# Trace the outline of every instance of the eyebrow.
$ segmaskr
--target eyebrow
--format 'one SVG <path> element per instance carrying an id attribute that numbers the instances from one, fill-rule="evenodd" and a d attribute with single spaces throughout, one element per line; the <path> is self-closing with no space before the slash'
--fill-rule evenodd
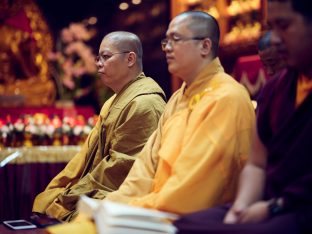
<path id="1" fill-rule="evenodd" d="M 166 34 L 166 37 L 171 36 L 182 36 L 180 33 L 176 32 L 171 32 L 168 34 Z"/>
<path id="2" fill-rule="evenodd" d="M 106 50 L 104 50 L 100 52 L 99 51 L 99 55 L 109 55 L 110 52 L 110 54 L 113 52 Z"/>

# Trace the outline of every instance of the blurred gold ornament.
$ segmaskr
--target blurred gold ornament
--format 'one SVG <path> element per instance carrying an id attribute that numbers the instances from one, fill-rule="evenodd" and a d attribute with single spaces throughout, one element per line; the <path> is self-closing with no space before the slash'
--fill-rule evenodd
<path id="1" fill-rule="evenodd" d="M 37 5 L 31 0 L 24 0 L 22 5 L 18 6 L 20 11 L 22 8 L 30 22 L 31 33 L 23 31 L 8 25 L 4 24 L 0 26 L 0 58 L 0 106 L 34 106 L 53 105 L 56 94 L 55 87 L 50 75 L 47 60 L 47 54 L 52 48 L 52 39 L 48 27 L 43 18 Z M 14 5 L 20 2 L 16 0 L 11 2 L 11 8 L 14 9 Z M 7 14 L 7 17 L 11 17 L 13 14 Z M 0 6 L 0 11 L 3 10 Z"/>

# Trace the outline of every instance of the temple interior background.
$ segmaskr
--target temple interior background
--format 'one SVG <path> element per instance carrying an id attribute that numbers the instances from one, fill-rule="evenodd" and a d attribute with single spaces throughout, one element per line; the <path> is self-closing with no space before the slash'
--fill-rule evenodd
<path id="1" fill-rule="evenodd" d="M 164 54 L 161 50 L 160 41 L 164 37 L 171 18 L 186 10 L 203 10 L 215 16 L 220 25 L 221 34 L 220 59 L 227 72 L 231 74 L 246 87 L 254 99 L 267 79 L 257 54 L 257 41 L 265 26 L 264 0 L 110 0 L 73 1 L 69 0 L 0 0 L 0 183 L 2 195 L 0 199 L 0 220 L 11 219 L 28 215 L 34 196 L 45 188 L 50 180 L 79 149 L 94 125 L 101 106 L 113 93 L 99 81 L 94 62 L 101 40 L 106 33 L 117 30 L 129 31 L 137 34 L 142 41 L 144 53 L 143 61 L 145 74 L 154 78 L 164 90 L 168 98 L 182 83 L 168 73 Z M 16 188 L 7 189 L 12 183 Z"/>

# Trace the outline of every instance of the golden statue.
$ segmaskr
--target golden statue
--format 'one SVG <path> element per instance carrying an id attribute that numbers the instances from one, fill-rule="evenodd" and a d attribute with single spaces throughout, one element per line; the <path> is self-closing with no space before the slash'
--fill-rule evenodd
<path id="1" fill-rule="evenodd" d="M 56 93 L 55 85 L 50 76 L 47 58 L 48 52 L 52 50 L 52 38 L 47 25 L 44 20 L 37 5 L 31 0 L 0 0 L 0 91 L 0 106 L 43 106 L 52 105 L 55 99 Z M 16 27 L 16 23 L 14 24 L 14 17 L 20 17 L 15 22 L 18 22 L 22 16 L 29 21 L 28 30 L 23 29 Z"/>

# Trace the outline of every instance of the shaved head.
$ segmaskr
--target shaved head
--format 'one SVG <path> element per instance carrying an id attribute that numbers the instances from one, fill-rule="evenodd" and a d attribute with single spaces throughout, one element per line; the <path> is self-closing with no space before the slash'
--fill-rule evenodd
<path id="1" fill-rule="evenodd" d="M 208 37 L 212 42 L 212 47 L 213 57 L 216 57 L 218 52 L 220 35 L 220 31 L 218 23 L 216 19 L 212 16 L 204 12 L 198 11 L 186 11 L 188 12 L 184 12 L 177 16 L 178 17 L 189 17 L 190 19 L 188 27 L 194 34 L 197 37 Z"/>
<path id="2" fill-rule="evenodd" d="M 143 51 L 141 42 L 137 35 L 134 34 L 129 32 L 123 31 L 116 31 L 106 35 L 103 39 L 109 39 L 112 43 L 113 46 L 119 51 L 130 51 L 134 52 L 137 56 L 137 61 L 140 67 L 142 68 L 142 63 Z"/>

